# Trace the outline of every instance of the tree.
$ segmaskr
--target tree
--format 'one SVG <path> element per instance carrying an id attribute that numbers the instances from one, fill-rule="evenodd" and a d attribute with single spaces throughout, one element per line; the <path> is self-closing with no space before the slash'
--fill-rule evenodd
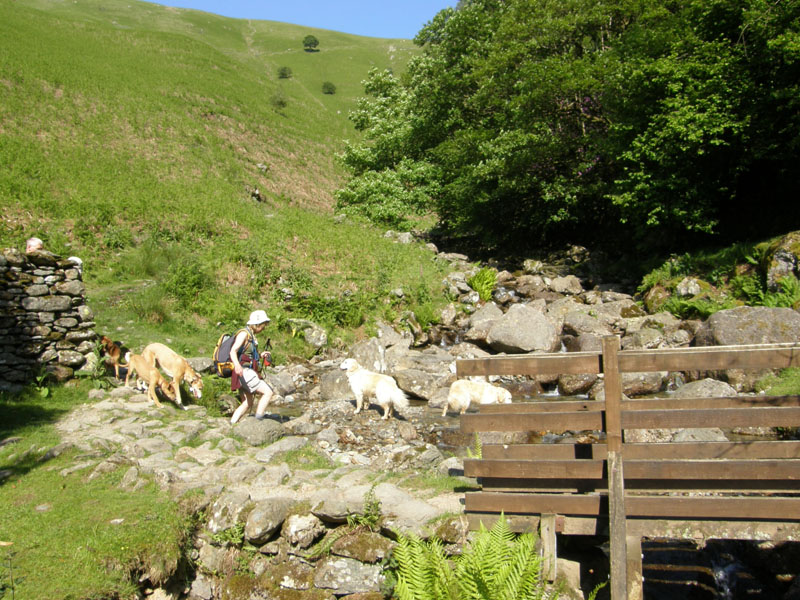
<path id="1" fill-rule="evenodd" d="M 471 0 L 440 12 L 414 38 L 424 52 L 411 60 L 403 79 L 372 72 L 351 120 L 364 135 L 360 143 L 346 147 L 343 158 L 353 177 L 337 197 L 341 206 L 383 219 L 388 216 L 370 205 L 369 189 L 391 196 L 392 220 L 415 213 L 423 203 L 437 214 L 442 233 L 473 242 L 477 250 L 522 252 L 546 245 L 612 243 L 623 238 L 641 249 L 683 251 L 695 244 L 771 235 L 800 220 L 800 179 L 793 175 L 800 152 L 800 39 L 800 3 L 771 0 L 685 0 L 666 4 L 658 0 L 565 0 L 555 3 L 520 0 Z"/>
<path id="2" fill-rule="evenodd" d="M 322 91 L 324 94 L 328 94 L 332 95 L 336 93 L 336 87 L 332 82 L 326 81 L 322 84 Z"/>
<path id="3" fill-rule="evenodd" d="M 303 44 L 305 51 L 310 52 L 315 51 L 319 44 L 318 40 L 315 36 L 311 35 L 307 35 L 303 40 Z"/>
<path id="4" fill-rule="evenodd" d="M 278 69 L 278 77 L 281 79 L 286 79 L 291 78 L 292 74 L 292 72 L 291 68 L 286 66 L 283 66 Z"/>

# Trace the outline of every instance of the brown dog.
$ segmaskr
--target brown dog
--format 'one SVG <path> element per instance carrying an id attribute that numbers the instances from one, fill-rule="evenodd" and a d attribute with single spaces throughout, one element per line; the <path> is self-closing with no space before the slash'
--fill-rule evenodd
<path id="1" fill-rule="evenodd" d="M 170 385 L 163 377 L 157 368 L 149 364 L 143 356 L 134 354 L 128 352 L 125 357 L 128 364 L 127 374 L 125 380 L 125 386 L 127 387 L 130 378 L 135 374 L 141 379 L 148 383 L 148 397 L 159 407 L 161 404 L 156 395 L 156 388 L 160 388 L 161 390 L 169 399 L 174 401 L 174 397 L 171 394 Z"/>
<path id="2" fill-rule="evenodd" d="M 195 372 L 186 360 L 164 344 L 158 343 L 151 343 L 143 350 L 142 355 L 150 365 L 160 367 L 171 379 L 176 403 L 183 408 L 181 397 L 180 382 L 186 381 L 193 396 L 198 399 L 202 397 L 203 382 L 199 374 Z"/>
<path id="3" fill-rule="evenodd" d="M 105 336 L 101 336 L 101 344 L 103 352 L 114 368 L 115 376 L 119 380 L 119 367 L 127 367 L 127 365 L 121 363 L 122 351 L 121 345 Z"/>

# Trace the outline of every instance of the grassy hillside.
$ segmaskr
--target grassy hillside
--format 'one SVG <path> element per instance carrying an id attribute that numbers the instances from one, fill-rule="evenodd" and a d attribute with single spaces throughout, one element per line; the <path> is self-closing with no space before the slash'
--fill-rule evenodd
<path id="1" fill-rule="evenodd" d="M 346 140 L 358 136 L 346 117 L 363 91 L 361 83 L 371 67 L 401 70 L 416 49 L 410 41 L 368 38 L 272 22 L 241 20 L 127 0 L 23 0 L 0 3 L 0 246 L 20 246 L 29 235 L 39 235 L 51 251 L 85 259 L 85 278 L 101 332 L 122 331 L 135 343 L 177 334 L 185 352 L 204 351 L 216 323 L 240 321 L 253 306 L 266 304 L 272 317 L 314 317 L 330 329 L 352 330 L 382 311 L 387 318 L 429 302 L 440 277 L 427 252 L 382 240 L 381 232 L 357 223 L 333 223 L 332 194 L 343 178 L 335 157 Z M 414 281 L 408 300 L 387 307 L 380 299 L 387 290 Z M 305 52 L 301 40 L 310 33 L 320 40 L 317 52 Z M 337 86 L 335 95 L 321 93 L 326 80 Z M 277 77 L 281 66 L 293 71 L 288 80 Z M 296 292 L 290 301 L 281 290 Z"/>

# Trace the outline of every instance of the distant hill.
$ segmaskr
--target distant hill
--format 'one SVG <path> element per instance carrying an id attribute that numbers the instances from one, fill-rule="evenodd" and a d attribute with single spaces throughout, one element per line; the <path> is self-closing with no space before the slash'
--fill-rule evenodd
<path id="1" fill-rule="evenodd" d="M 345 139 L 358 136 L 346 116 L 363 90 L 361 82 L 372 67 L 402 70 L 416 48 L 408 40 L 382 40 L 267 21 L 241 20 L 132 0 L 23 0 L 0 3 L 0 128 L 0 201 L 14 213 L 0 231 L 0 241 L 14 241 L 14 223 L 25 222 L 27 213 L 48 223 L 48 217 L 81 218 L 92 208 L 110 216 L 123 207 L 141 214 L 159 195 L 167 205 L 243 196 L 256 187 L 262 194 L 282 197 L 300 206 L 326 210 L 332 205 L 331 193 L 341 181 L 342 171 L 333 158 Z M 305 52 L 301 40 L 310 33 L 320 40 L 317 52 Z M 336 86 L 336 94 L 322 94 L 322 84 L 328 80 Z M 280 67 L 288 67 L 293 75 L 285 80 L 278 77 Z"/>
<path id="2" fill-rule="evenodd" d="M 376 314 L 439 298 L 439 275 L 420 250 L 384 241 L 382 231 L 362 223 L 333 221 L 333 193 L 345 176 L 335 157 L 347 140 L 359 137 L 348 118 L 371 67 L 402 72 L 417 48 L 410 41 L 370 38 L 267 21 L 239 20 L 132 0 L 16 0 L 0 2 L 0 246 L 22 247 L 32 233 L 43 239 L 47 249 L 65 256 L 76 255 L 84 258 L 84 278 L 97 315 L 98 329 L 135 344 L 173 336 L 179 350 L 209 352 L 217 323 L 240 322 L 251 308 L 268 306 L 275 325 L 290 317 L 312 318 L 329 328 L 357 328 Z M 384 306 L 386 291 L 409 284 L 415 296 Z M 302 39 L 311 33 L 320 41 L 317 51 L 305 52 Z M 288 326 L 282 329 L 298 353 L 306 351 Z M 325 81 L 335 85 L 335 94 L 322 93 Z M 291 77 L 278 77 L 282 67 Z"/>

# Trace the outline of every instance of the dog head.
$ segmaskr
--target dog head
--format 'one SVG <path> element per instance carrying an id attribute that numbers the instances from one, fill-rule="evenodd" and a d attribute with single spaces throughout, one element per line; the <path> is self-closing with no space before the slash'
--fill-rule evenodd
<path id="1" fill-rule="evenodd" d="M 352 372 L 359 368 L 358 362 L 353 358 L 347 358 L 340 364 L 340 368 L 348 372 Z"/>
<path id="2" fill-rule="evenodd" d="M 115 344 L 113 340 L 105 336 L 101 336 L 101 343 L 102 347 L 106 354 L 108 354 L 119 350 L 119 347 Z"/>
<path id="3" fill-rule="evenodd" d="M 189 387 L 190 391 L 195 398 L 199 399 L 202 397 L 203 383 L 202 379 L 199 375 L 195 374 L 195 377 L 191 381 Z"/>

